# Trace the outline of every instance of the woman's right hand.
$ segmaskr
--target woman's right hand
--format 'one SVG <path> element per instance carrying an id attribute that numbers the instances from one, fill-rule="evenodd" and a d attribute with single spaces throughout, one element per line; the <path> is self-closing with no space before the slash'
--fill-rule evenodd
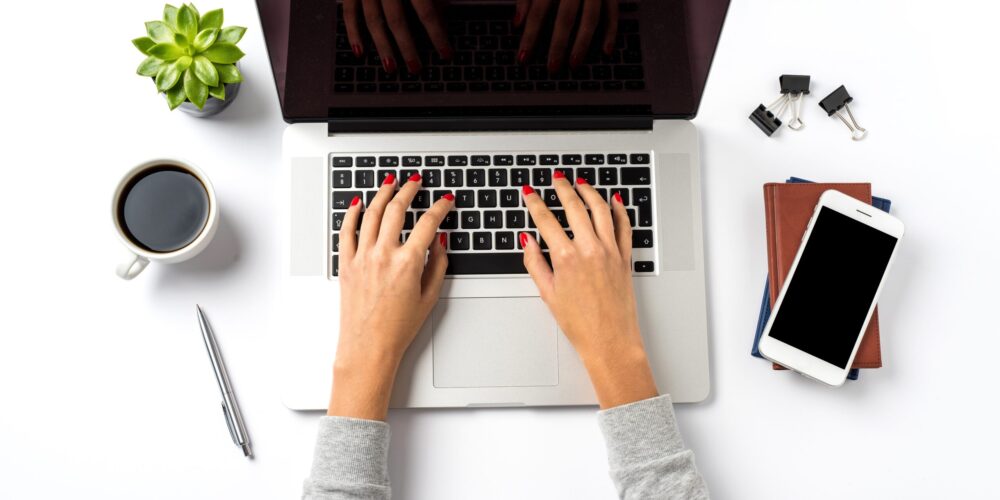
<path id="1" fill-rule="evenodd" d="M 548 306 L 563 331 L 576 349 L 587 369 L 602 409 L 656 396 L 657 392 L 640 333 L 631 273 L 631 224 L 619 194 L 615 191 L 610 209 L 601 195 L 581 177 L 577 179 L 576 190 L 558 169 L 553 176 L 554 185 L 574 236 L 571 240 L 542 199 L 529 185 L 522 188 L 528 210 L 549 249 L 551 265 L 546 261 L 539 244 L 530 233 L 521 233 L 520 239 L 524 252 L 524 264 L 538 288 L 542 299 Z"/>
<path id="2" fill-rule="evenodd" d="M 359 18 L 362 13 L 386 72 L 394 73 L 397 69 L 392 39 L 394 39 L 399 48 L 408 72 L 412 74 L 418 73 L 423 67 L 408 24 L 402 1 L 412 1 L 415 10 L 429 37 L 442 59 L 449 60 L 452 56 L 452 52 L 445 29 L 433 0 L 343 0 L 343 14 L 349 41 L 355 56 L 360 57 L 365 52 Z"/>

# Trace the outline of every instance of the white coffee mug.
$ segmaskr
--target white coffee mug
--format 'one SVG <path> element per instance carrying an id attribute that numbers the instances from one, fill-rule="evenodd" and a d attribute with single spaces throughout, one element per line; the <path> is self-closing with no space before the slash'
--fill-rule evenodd
<path id="1" fill-rule="evenodd" d="M 158 158 L 141 163 L 130 170 L 124 175 L 115 190 L 112 203 L 112 218 L 120 240 L 130 253 L 126 261 L 116 267 L 116 274 L 123 279 L 130 280 L 142 272 L 151 261 L 166 263 L 178 263 L 189 259 L 197 255 L 207 247 L 214 236 L 218 227 L 219 211 L 213 187 L 206 175 L 199 169 L 190 163 L 174 158 Z M 134 179 L 148 170 L 163 166 L 176 167 L 193 175 L 200 181 L 206 192 L 208 200 L 208 213 L 206 221 L 201 231 L 190 243 L 179 249 L 167 252 L 156 252 L 141 247 L 131 240 L 126 233 L 119 209 L 121 198 Z"/>

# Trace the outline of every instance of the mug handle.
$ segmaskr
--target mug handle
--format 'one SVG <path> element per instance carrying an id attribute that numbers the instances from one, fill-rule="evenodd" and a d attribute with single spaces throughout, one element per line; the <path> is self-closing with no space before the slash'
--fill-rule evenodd
<path id="1" fill-rule="evenodd" d="M 116 266 L 116 274 L 121 278 L 125 280 L 131 280 L 141 273 L 151 261 L 143 257 L 130 252 L 130 258 L 125 262 Z"/>

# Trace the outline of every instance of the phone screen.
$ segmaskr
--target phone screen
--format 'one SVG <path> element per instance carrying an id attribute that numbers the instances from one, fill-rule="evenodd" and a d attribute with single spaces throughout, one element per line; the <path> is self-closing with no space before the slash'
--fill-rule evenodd
<path id="1" fill-rule="evenodd" d="M 814 223 L 814 227 L 786 291 L 769 333 L 771 337 L 841 368 L 845 369 L 898 240 L 897 238 L 826 207 L 822 207 Z"/>

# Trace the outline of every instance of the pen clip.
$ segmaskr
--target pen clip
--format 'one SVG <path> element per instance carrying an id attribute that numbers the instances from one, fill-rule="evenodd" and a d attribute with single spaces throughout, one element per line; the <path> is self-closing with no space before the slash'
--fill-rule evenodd
<path id="1" fill-rule="evenodd" d="M 233 424 L 230 412 L 224 400 L 221 405 L 225 420 L 230 434 L 232 439 L 235 444 L 240 445 L 237 438 Z"/>

